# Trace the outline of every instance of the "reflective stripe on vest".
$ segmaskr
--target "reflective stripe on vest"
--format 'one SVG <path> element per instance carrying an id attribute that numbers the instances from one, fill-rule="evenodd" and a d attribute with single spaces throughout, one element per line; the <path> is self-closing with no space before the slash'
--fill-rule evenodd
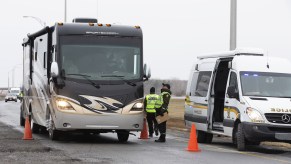
<path id="1" fill-rule="evenodd" d="M 158 100 L 159 96 L 155 94 L 150 94 L 146 96 L 146 100 L 147 104 L 146 105 L 146 111 L 149 113 L 154 113 L 156 112 L 155 107 L 156 101 Z"/>
<path id="2" fill-rule="evenodd" d="M 163 104 L 163 96 L 167 94 L 170 96 L 172 96 L 167 92 L 162 92 L 159 97 L 158 101 L 156 103 L 155 108 L 160 108 Z"/>

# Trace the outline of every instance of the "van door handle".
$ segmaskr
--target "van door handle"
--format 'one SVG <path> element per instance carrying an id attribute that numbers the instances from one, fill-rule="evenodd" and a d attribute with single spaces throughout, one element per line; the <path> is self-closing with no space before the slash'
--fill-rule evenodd
<path id="1" fill-rule="evenodd" d="M 224 103 L 228 104 L 230 102 L 227 101 Z"/>
<path id="2" fill-rule="evenodd" d="M 208 99 L 204 100 L 206 102 L 209 100 L 206 100 Z"/>

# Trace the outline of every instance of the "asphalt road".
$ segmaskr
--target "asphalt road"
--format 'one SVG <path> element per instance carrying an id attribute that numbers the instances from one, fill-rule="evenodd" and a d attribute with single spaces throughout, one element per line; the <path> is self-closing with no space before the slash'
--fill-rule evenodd
<path id="1" fill-rule="evenodd" d="M 242 163 L 270 164 L 277 163 L 291 163 L 291 150 L 282 147 L 258 146 L 249 147 L 248 151 L 244 152 L 238 152 L 232 144 L 230 138 L 220 137 L 215 137 L 213 144 L 198 144 L 202 152 L 195 153 L 186 151 L 188 140 L 188 133 L 168 130 L 167 143 L 155 143 L 154 138 L 146 140 L 142 140 L 138 139 L 140 133 L 136 133 L 137 136 L 130 136 L 129 142 L 124 144 L 118 143 L 116 135 L 111 133 L 96 135 L 91 135 L 71 134 L 64 137 L 59 141 L 51 141 L 46 133 L 40 134 L 33 134 L 35 141 L 23 141 L 20 136 L 19 139 L 15 138 L 13 142 L 16 142 L 20 145 L 25 144 L 28 150 L 27 143 L 31 143 L 31 147 L 35 146 L 32 144 L 40 144 L 50 150 L 46 158 L 54 160 L 54 154 L 58 154 L 58 158 L 62 153 L 68 164 L 73 162 L 82 163 L 134 163 L 132 164 L 141 163 L 193 163 L 214 164 L 221 163 L 225 164 Z M 23 128 L 19 126 L 19 107 L 20 103 L 0 101 L 0 121 L 4 123 L 14 130 L 22 132 Z M 34 159 L 30 159 L 29 155 L 26 156 L 26 161 L 30 160 L 37 163 Z M 0 143 L 0 156 L 4 154 Z M 6 142 L 6 140 L 0 138 L 0 142 Z M 46 156 L 46 151 L 42 153 Z"/>

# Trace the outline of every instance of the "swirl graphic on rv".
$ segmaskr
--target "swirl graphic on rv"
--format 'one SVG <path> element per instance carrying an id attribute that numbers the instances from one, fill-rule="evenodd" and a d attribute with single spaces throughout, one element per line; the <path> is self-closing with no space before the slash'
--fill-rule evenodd
<path id="1" fill-rule="evenodd" d="M 104 113 L 120 113 L 122 109 L 121 109 L 124 105 L 120 102 L 111 98 L 107 97 L 98 97 L 83 95 L 79 95 L 82 97 L 86 99 L 92 103 L 90 104 L 83 104 L 86 108 L 93 112 L 101 114 Z"/>

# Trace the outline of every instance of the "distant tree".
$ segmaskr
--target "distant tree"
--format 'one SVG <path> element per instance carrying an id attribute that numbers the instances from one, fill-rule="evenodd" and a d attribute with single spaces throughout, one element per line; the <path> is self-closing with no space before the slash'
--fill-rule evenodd
<path id="1" fill-rule="evenodd" d="M 145 82 L 144 89 L 144 93 L 145 95 L 149 94 L 149 91 L 151 87 L 155 87 L 156 89 L 156 93 L 159 94 L 162 87 L 162 83 L 169 83 L 171 86 L 172 95 L 175 96 L 185 96 L 187 84 L 187 81 L 185 80 L 180 80 L 175 78 L 175 79 L 166 80 L 156 79 L 151 79 Z"/>

